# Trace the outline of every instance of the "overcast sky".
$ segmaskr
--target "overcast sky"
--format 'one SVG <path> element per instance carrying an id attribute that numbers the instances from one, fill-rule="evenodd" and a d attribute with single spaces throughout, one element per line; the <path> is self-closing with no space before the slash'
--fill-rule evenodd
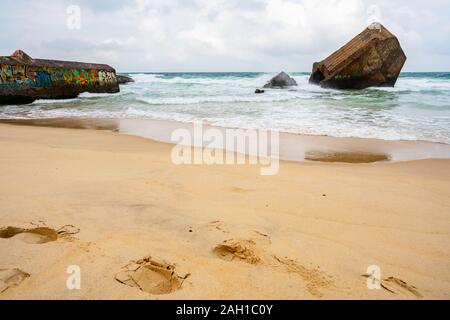
<path id="1" fill-rule="evenodd" d="M 379 20 L 398 37 L 408 59 L 404 71 L 450 71 L 450 1 L 446 0 L 230 0 L 41 0 L 0 0 L 0 55 L 9 55 L 16 49 L 22 49 L 33 57 L 107 63 L 121 71 L 311 71 L 313 61 L 319 61 L 344 44 L 374 20 Z M 81 20 L 78 28 L 77 10 L 72 10 L 74 5 L 79 7 Z"/>

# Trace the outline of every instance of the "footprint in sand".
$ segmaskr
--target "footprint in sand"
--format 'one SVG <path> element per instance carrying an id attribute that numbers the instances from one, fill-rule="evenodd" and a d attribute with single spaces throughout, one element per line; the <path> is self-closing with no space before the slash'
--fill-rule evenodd
<path id="1" fill-rule="evenodd" d="M 382 280 L 381 285 L 381 287 L 390 292 L 396 294 L 400 294 L 409 295 L 411 294 L 418 298 L 422 298 L 422 295 L 417 289 L 415 286 L 411 285 L 400 279 L 393 277 L 389 277 L 387 278 Z"/>
<path id="2" fill-rule="evenodd" d="M 290 259 L 286 257 L 283 258 L 275 255 L 272 256 L 275 262 L 274 267 L 279 268 L 279 267 L 283 268 L 285 272 L 296 274 L 302 278 L 305 283 L 307 291 L 311 294 L 317 297 L 322 297 L 323 295 L 320 290 L 332 287 L 334 283 L 331 277 L 326 274 L 322 271 L 317 268 L 307 267 L 301 264 L 294 260 Z"/>
<path id="3" fill-rule="evenodd" d="M 239 260 L 251 264 L 258 264 L 262 260 L 260 256 L 262 254 L 263 248 L 268 246 L 272 243 L 270 237 L 266 234 L 256 230 L 255 229 L 249 239 L 231 239 L 225 240 L 220 244 L 213 248 L 213 252 L 220 258 L 227 261 Z"/>
<path id="4" fill-rule="evenodd" d="M 381 287 L 387 291 L 393 294 L 398 294 L 408 296 L 412 295 L 416 297 L 416 298 L 420 298 L 424 297 L 422 295 L 415 286 L 411 285 L 404 281 L 398 278 L 392 276 L 381 280 Z M 372 276 L 370 275 L 364 274 L 363 277 L 369 278 Z"/>
<path id="5" fill-rule="evenodd" d="M 31 276 L 27 273 L 22 271 L 22 270 L 16 268 L 14 269 L 0 269 L 0 293 L 2 293 L 8 289 L 15 286 L 19 285 L 22 281 Z"/>
<path id="6" fill-rule="evenodd" d="M 239 261 L 254 265 L 259 264 L 276 270 L 280 272 L 295 274 L 299 276 L 305 284 L 306 290 L 312 295 L 319 297 L 323 296 L 321 289 L 331 288 L 334 284 L 333 279 L 318 268 L 307 267 L 294 260 L 284 257 L 285 258 L 270 253 L 267 249 L 271 244 L 270 236 L 259 231 L 253 231 L 252 235 L 249 239 L 243 240 L 230 239 L 226 240 L 214 247 L 213 251 L 215 255 L 224 260 L 229 261 Z"/>
<path id="7" fill-rule="evenodd" d="M 181 288 L 183 281 L 190 275 L 188 274 L 181 276 L 175 272 L 175 265 L 166 262 L 162 260 L 156 260 L 149 256 L 137 261 L 133 261 L 131 262 L 123 268 L 124 270 L 115 275 L 115 279 L 121 283 L 132 287 L 136 287 L 145 292 L 157 295 L 168 294 Z"/>
<path id="8" fill-rule="evenodd" d="M 18 239 L 24 242 L 32 244 L 41 244 L 49 242 L 56 241 L 58 237 L 58 233 L 53 229 L 45 227 L 41 227 L 29 229 L 20 228 L 12 227 L 7 227 L 0 230 L 0 238 L 13 238 Z"/>
<path id="9" fill-rule="evenodd" d="M 381 281 L 381 287 L 390 292 L 395 293 L 411 294 L 418 298 L 422 298 L 422 296 L 415 286 L 411 285 L 400 279 L 394 277 L 390 277 Z"/>
<path id="10" fill-rule="evenodd" d="M 251 264 L 257 264 L 261 262 L 261 259 L 258 254 L 255 241 L 251 240 L 240 240 L 230 239 L 224 241 L 213 249 L 213 252 L 221 259 L 229 261 L 238 260 Z"/>
<path id="11" fill-rule="evenodd" d="M 10 226 L 0 229 L 0 238 L 6 239 L 13 238 L 18 239 L 24 242 L 31 244 L 42 244 L 50 242 L 55 241 L 60 238 L 72 239 L 72 235 L 78 233 L 80 230 L 71 225 L 67 225 L 57 230 L 47 227 L 23 228 L 14 227 Z"/>

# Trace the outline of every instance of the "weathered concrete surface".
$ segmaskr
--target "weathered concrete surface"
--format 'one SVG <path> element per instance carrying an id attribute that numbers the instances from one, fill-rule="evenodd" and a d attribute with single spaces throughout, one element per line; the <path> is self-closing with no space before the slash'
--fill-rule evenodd
<path id="1" fill-rule="evenodd" d="M 283 71 L 277 75 L 270 80 L 263 88 L 280 88 L 288 86 L 297 86 L 297 84 L 295 80 Z"/>
<path id="2" fill-rule="evenodd" d="M 133 82 L 135 82 L 133 78 L 127 76 L 121 75 L 117 75 L 118 83 L 121 84 L 125 84 Z"/>
<path id="3" fill-rule="evenodd" d="M 0 56 L 0 104 L 13 104 L 30 103 L 37 99 L 62 99 L 75 98 L 82 92 L 105 93 L 114 93 L 119 92 L 118 80 L 114 69 L 107 65 L 64 61 L 37 59 L 33 59 L 21 50 L 17 50 L 12 56 Z"/>
<path id="4" fill-rule="evenodd" d="M 361 33 L 351 40 L 351 41 L 322 61 L 314 63 L 310 83 L 321 85 L 323 87 L 342 89 L 362 89 L 373 86 L 382 86 L 393 87 L 407 58 L 401 47 L 397 38 L 382 25 L 378 23 L 373 23 Z"/>

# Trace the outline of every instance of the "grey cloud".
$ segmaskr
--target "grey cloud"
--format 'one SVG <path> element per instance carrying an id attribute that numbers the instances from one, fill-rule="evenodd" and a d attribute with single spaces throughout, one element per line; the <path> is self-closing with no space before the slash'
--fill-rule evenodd
<path id="1" fill-rule="evenodd" d="M 320 1 L 306 0 L 143 0 L 130 1 L 110 0 L 51 0 L 29 1 L 24 0 L 8 1 L 0 0 L 0 11 L 13 14 L 4 14 L 0 22 L 0 55 L 9 54 L 20 47 L 34 56 L 44 58 L 72 59 L 110 63 L 120 71 L 275 71 L 281 68 L 291 71 L 310 71 L 312 61 L 319 60 L 342 45 L 366 26 L 371 14 L 368 9 L 374 5 L 379 9 L 382 22 L 398 36 L 408 56 L 407 70 L 420 71 L 450 70 L 450 2 L 446 0 L 430 0 L 425 2 L 416 0 L 324 0 Z M 66 7 L 75 4 L 82 8 L 82 29 L 69 31 L 66 26 Z"/>

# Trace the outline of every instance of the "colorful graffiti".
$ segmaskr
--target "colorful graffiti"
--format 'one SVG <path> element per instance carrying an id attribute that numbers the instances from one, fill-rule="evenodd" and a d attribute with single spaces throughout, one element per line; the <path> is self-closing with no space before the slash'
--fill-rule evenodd
<path id="1" fill-rule="evenodd" d="M 19 65 L 8 65 L 2 64 L 0 67 L 0 86 L 5 87 L 15 87 L 19 86 L 43 88 L 52 86 L 53 84 L 58 85 L 62 85 L 86 87 L 100 87 L 108 85 L 117 85 L 117 78 L 115 72 L 111 71 L 92 69 L 43 67 Z"/>
<path id="2" fill-rule="evenodd" d="M 77 97 L 81 92 L 115 93 L 120 91 L 117 77 L 113 68 L 103 64 L 93 64 L 80 62 L 37 59 L 33 59 L 21 50 L 18 50 L 10 56 L 0 56 L 0 105 L 16 103 L 18 104 L 29 103 L 37 99 L 69 99 Z"/>
<path id="3" fill-rule="evenodd" d="M 37 71 L 36 84 L 37 87 L 46 87 L 51 86 L 52 82 L 51 78 L 50 73 L 43 71 Z"/>
<path id="4" fill-rule="evenodd" d="M 9 84 L 16 85 L 22 85 L 27 84 L 31 85 L 32 81 L 27 76 L 27 66 L 17 65 L 10 66 L 8 65 L 0 65 L 0 85 L 5 86 Z"/>
<path id="5" fill-rule="evenodd" d="M 63 76 L 66 82 L 71 83 L 75 83 L 76 85 L 93 87 L 97 82 L 98 84 L 98 79 L 97 70 L 93 69 L 86 70 L 84 69 L 69 69 Z"/>

